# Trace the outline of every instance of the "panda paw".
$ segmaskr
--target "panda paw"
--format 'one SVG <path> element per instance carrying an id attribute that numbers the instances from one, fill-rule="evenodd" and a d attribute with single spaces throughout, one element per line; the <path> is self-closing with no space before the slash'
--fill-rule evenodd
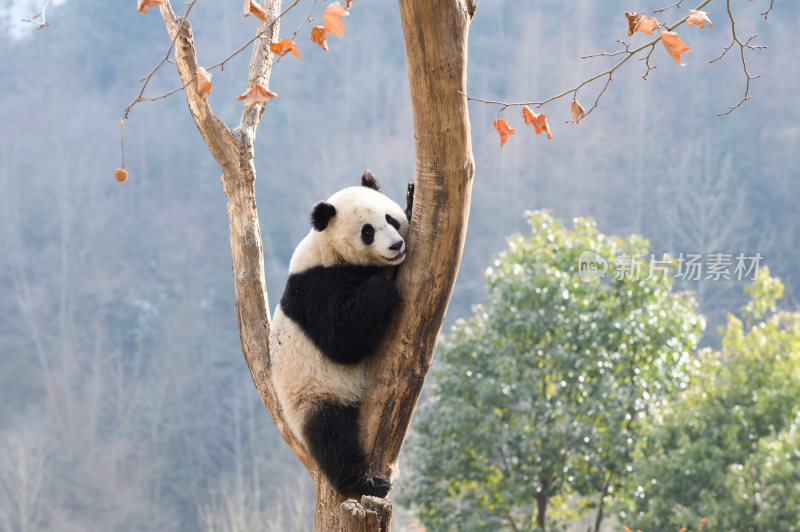
<path id="1" fill-rule="evenodd" d="M 399 295 L 397 289 L 394 284 L 381 274 L 376 274 L 367 279 L 363 286 L 366 293 L 370 295 L 373 310 L 377 307 L 391 310 L 399 301 Z"/>
<path id="2" fill-rule="evenodd" d="M 357 490 L 360 495 L 367 495 L 381 498 L 385 498 L 391 488 L 391 481 L 386 477 L 379 474 L 373 474 L 370 476 L 364 477 L 360 482 Z"/>

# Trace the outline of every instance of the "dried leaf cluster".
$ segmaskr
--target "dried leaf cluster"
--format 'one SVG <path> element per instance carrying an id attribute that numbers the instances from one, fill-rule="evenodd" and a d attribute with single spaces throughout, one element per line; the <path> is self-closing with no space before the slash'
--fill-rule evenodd
<path id="1" fill-rule="evenodd" d="M 344 23 L 342 18 L 349 15 L 352 0 L 346 0 L 346 7 L 342 7 L 338 1 L 330 3 L 321 15 L 323 25 L 311 28 L 309 40 L 315 43 L 328 53 L 329 49 L 326 40 L 328 36 L 335 35 L 342 39 L 344 35 Z M 237 96 L 237 100 L 243 100 L 245 106 L 252 106 L 265 103 L 279 95 L 260 85 L 250 85 L 243 94 Z M 300 56 L 297 43 L 289 36 L 276 42 L 270 43 L 269 48 L 271 52 L 279 57 L 292 53 L 298 60 Z M 205 67 L 197 66 L 194 79 L 196 92 L 200 95 L 209 95 L 212 87 L 212 75 Z M 255 0 L 244 0 L 243 7 L 243 16 L 248 17 L 252 15 L 264 22 L 273 22 L 264 8 Z M 164 0 L 137 0 L 137 11 L 146 14 L 147 8 L 162 4 Z M 123 165 L 114 172 L 115 179 L 120 182 L 127 180 L 128 174 Z M 223 62 L 208 68 L 214 68 L 225 63 Z M 140 97 L 138 101 L 144 99 Z"/>
<path id="2" fill-rule="evenodd" d="M 655 17 L 633 12 L 625 12 L 627 23 L 627 35 L 631 36 L 638 32 L 652 37 L 654 30 L 659 30 L 659 36 L 655 42 L 661 41 L 669 55 L 680 65 L 685 66 L 681 61 L 680 56 L 692 54 L 689 48 L 678 36 L 677 32 L 671 31 L 665 24 L 662 32 L 661 25 Z M 522 115 L 525 125 L 532 125 L 537 135 L 543 131 L 547 132 L 547 140 L 553 138 L 545 115 L 533 113 L 525 103 L 514 104 L 467 98 L 502 105 L 501 112 L 508 107 L 518 105 L 523 105 Z M 598 102 L 587 112 L 576 99 L 578 89 L 586 83 L 585 81 L 575 89 L 544 101 L 536 103 L 537 107 L 570 93 L 574 94 L 573 99 L 570 103 L 571 123 L 576 123 L 594 109 Z M 697 10 L 689 10 L 689 14 L 685 19 L 688 27 L 695 26 L 702 29 L 708 22 L 708 28 L 713 27 L 708 12 Z M 500 137 L 500 147 L 504 146 L 510 136 L 517 132 L 505 120 L 498 118 L 492 124 Z M 595 55 L 616 55 L 622 53 L 632 54 L 636 52 L 630 50 L 629 45 L 625 44 L 626 50 L 612 54 L 604 53 Z M 606 88 L 610 82 L 612 70 L 605 73 L 608 77 Z M 652 67 L 648 64 L 648 72 Z M 604 93 L 605 87 L 600 94 Z"/>

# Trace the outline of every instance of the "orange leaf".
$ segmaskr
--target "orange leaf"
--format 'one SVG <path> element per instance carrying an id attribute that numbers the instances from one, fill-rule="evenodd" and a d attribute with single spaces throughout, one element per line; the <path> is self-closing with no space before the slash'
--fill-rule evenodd
<path id="1" fill-rule="evenodd" d="M 666 32 L 661 32 L 661 39 L 666 49 L 672 58 L 680 65 L 685 66 L 685 64 L 681 63 L 680 56 L 690 54 L 689 47 L 685 45 L 675 32 Z"/>
<path id="2" fill-rule="evenodd" d="M 649 36 L 652 36 L 652 31 L 659 27 L 659 23 L 655 17 L 647 16 L 642 16 L 641 20 L 640 20 L 636 26 L 636 30 L 641 32 Z"/>
<path id="3" fill-rule="evenodd" d="M 698 532 L 701 532 L 707 520 L 707 518 L 703 517 L 699 523 L 698 530 Z"/>
<path id="4" fill-rule="evenodd" d="M 128 177 L 128 173 L 126 169 L 122 168 L 117 168 L 114 172 L 114 177 L 117 181 L 121 183 L 126 181 Z"/>
<path id="5" fill-rule="evenodd" d="M 275 42 L 270 44 L 270 50 L 274 53 L 279 55 L 280 58 L 286 55 L 290 52 L 294 54 L 299 60 L 300 56 L 296 44 L 288 37 Z"/>
<path id="6" fill-rule="evenodd" d="M 576 124 L 579 119 L 585 115 L 585 112 L 581 105 L 576 101 L 578 100 L 573 100 L 570 104 L 572 116 L 573 116 L 573 120 Z"/>
<path id="7" fill-rule="evenodd" d="M 141 13 L 147 13 L 147 8 L 162 4 L 164 0 L 137 0 L 137 11 Z"/>
<path id="8" fill-rule="evenodd" d="M 508 139 L 509 136 L 515 134 L 516 130 L 509 127 L 506 121 L 501 119 L 497 119 L 492 124 L 499 134 L 501 139 L 500 143 L 501 149 Z"/>
<path id="9" fill-rule="evenodd" d="M 687 24 L 690 28 L 694 24 L 703 30 L 705 22 L 708 22 L 709 28 L 711 28 L 712 24 L 709 17 L 709 13 L 704 11 L 694 10 L 689 10 L 689 15 L 687 18 Z"/>
<path id="10" fill-rule="evenodd" d="M 211 89 L 211 80 L 212 74 L 208 72 L 202 67 L 198 66 L 196 71 L 197 85 L 197 92 L 202 95 L 205 94 L 209 94 Z"/>
<path id="11" fill-rule="evenodd" d="M 309 40 L 316 43 L 327 52 L 330 52 L 326 42 L 326 31 L 324 26 L 317 26 L 311 29 L 311 36 Z"/>
<path id="12" fill-rule="evenodd" d="M 251 15 L 251 14 L 255 16 L 259 19 L 266 22 L 269 21 L 269 17 L 266 12 L 256 1 L 252 0 L 244 0 L 243 10 L 244 16 L 247 17 Z"/>
<path id="13" fill-rule="evenodd" d="M 623 525 L 623 528 L 625 532 L 631 532 L 631 531 L 628 527 Z"/>
<path id="14" fill-rule="evenodd" d="M 625 13 L 625 15 L 628 21 L 628 35 L 630 36 L 637 31 L 639 31 L 647 35 L 652 36 L 652 31 L 658 28 L 659 24 L 656 18 L 633 12 Z"/>
<path id="15" fill-rule="evenodd" d="M 329 35 L 334 34 L 340 38 L 343 38 L 344 24 L 340 17 L 349 16 L 348 11 L 340 5 L 338 1 L 328 6 L 322 16 L 323 25 Z"/>
<path id="16" fill-rule="evenodd" d="M 627 18 L 628 24 L 627 35 L 630 36 L 636 31 L 636 26 L 642 15 L 634 12 L 626 12 L 625 17 Z"/>
<path id="17" fill-rule="evenodd" d="M 683 528 L 682 528 L 677 532 L 687 532 L 687 530 L 684 526 Z"/>
<path id="18" fill-rule="evenodd" d="M 265 103 L 279 95 L 259 85 L 251 85 L 245 92 L 237 97 L 237 100 L 245 100 L 245 105 L 249 107 L 261 103 Z"/>
<path id="19" fill-rule="evenodd" d="M 522 112 L 523 119 L 526 125 L 533 125 L 536 134 L 538 135 L 543 131 L 545 131 L 547 135 L 547 140 L 553 139 L 551 133 L 547 120 L 546 115 L 533 113 L 527 106 L 524 106 Z"/>

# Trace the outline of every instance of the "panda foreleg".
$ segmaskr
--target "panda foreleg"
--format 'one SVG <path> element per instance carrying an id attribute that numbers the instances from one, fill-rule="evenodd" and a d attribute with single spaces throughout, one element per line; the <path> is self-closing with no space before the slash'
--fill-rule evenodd
<path id="1" fill-rule="evenodd" d="M 365 454 L 360 445 L 358 434 L 358 424 L 359 410 L 358 406 L 348 406 L 329 401 L 317 405 L 312 414 L 305 422 L 303 428 L 304 438 L 310 452 L 322 472 L 341 494 L 367 495 L 385 497 L 391 488 L 389 480 L 381 475 L 371 473 Z"/>
<path id="2" fill-rule="evenodd" d="M 392 311 L 400 301 L 396 286 L 381 273 L 377 273 L 368 278 L 352 293 L 335 301 L 335 307 L 330 314 L 335 316 L 335 336 L 331 341 L 336 348 L 325 353 L 339 363 L 350 364 L 357 363 L 371 355 L 381 339 L 390 320 Z"/>
<path id="3" fill-rule="evenodd" d="M 388 322 L 391 312 L 400 301 L 399 295 L 394 283 L 386 278 L 383 274 L 379 272 L 367 278 L 355 291 L 349 298 L 342 298 L 343 305 L 338 310 L 341 321 L 347 323 L 350 328 L 359 328 L 371 330 L 385 326 Z"/>

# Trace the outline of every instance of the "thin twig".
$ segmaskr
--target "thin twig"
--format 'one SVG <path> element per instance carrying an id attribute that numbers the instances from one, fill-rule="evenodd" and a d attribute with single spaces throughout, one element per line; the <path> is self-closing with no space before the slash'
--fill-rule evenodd
<path id="1" fill-rule="evenodd" d="M 584 59 L 598 57 L 611 57 L 622 54 L 626 53 L 630 53 L 630 45 L 622 40 L 617 40 L 616 42 L 621 44 L 626 47 L 624 50 L 620 50 L 616 52 L 602 52 L 595 54 L 581 56 L 581 59 Z"/>
<path id="2" fill-rule="evenodd" d="M 674 4 L 665 7 L 660 9 L 654 10 L 653 13 L 658 13 L 666 11 L 672 8 L 680 9 L 681 5 L 684 0 L 680 0 Z"/>
<path id="3" fill-rule="evenodd" d="M 134 106 L 139 102 L 145 100 L 143 97 L 144 92 L 152 77 L 169 58 L 171 52 L 174 47 L 178 35 L 177 32 L 171 41 L 165 55 L 153 69 L 142 80 L 142 86 L 138 95 L 132 103 L 123 110 L 123 120 L 128 118 L 129 113 Z M 179 21 L 185 21 L 194 5 L 196 4 L 197 0 L 193 0 L 188 3 L 181 17 L 179 17 Z"/>
<path id="4" fill-rule="evenodd" d="M 610 72 L 602 90 L 598 94 L 591 108 L 582 115 L 576 118 L 574 121 L 576 123 L 581 119 L 593 111 L 598 105 L 599 101 L 601 97 L 606 91 L 610 83 L 614 79 Z"/>
<path id="5" fill-rule="evenodd" d="M 745 48 L 753 50 L 764 49 L 768 46 L 760 45 L 751 45 L 750 43 L 754 38 L 758 37 L 758 34 L 751 35 L 744 44 L 736 34 L 734 18 L 730 6 L 730 0 L 726 0 L 727 12 L 730 20 L 732 41 L 723 51 L 718 57 L 709 61 L 709 63 L 713 63 L 722 59 L 733 46 L 734 44 L 738 44 L 740 48 L 740 56 L 742 65 L 746 78 L 746 85 L 744 94 L 741 100 L 725 112 L 716 114 L 719 116 L 727 115 L 739 107 L 746 101 L 750 99 L 749 95 L 750 81 L 759 78 L 760 75 L 753 76 L 749 73 L 744 53 Z"/>
<path id="6" fill-rule="evenodd" d="M 277 21 L 298 4 L 300 0 L 296 0 L 282 11 L 276 18 L 272 20 L 265 26 L 263 30 L 259 32 L 252 38 L 231 54 L 221 61 L 211 66 L 206 68 L 206 70 L 211 70 L 218 67 L 224 71 L 224 66 L 227 62 L 247 48 L 251 44 L 264 35 Z"/>
<path id="7" fill-rule="evenodd" d="M 650 71 L 656 69 L 658 66 L 651 65 L 649 61 L 651 55 L 655 49 L 655 46 L 652 46 L 650 50 L 646 56 L 638 59 L 641 61 L 645 61 L 646 71 L 642 77 L 642 79 L 646 81 Z"/>
<path id="8" fill-rule="evenodd" d="M 33 24 L 39 26 L 35 29 L 39 30 L 47 26 L 49 26 L 49 22 L 47 22 L 45 16 L 45 12 L 51 0 L 46 0 L 40 12 L 28 19 L 21 19 L 21 21 Z M 41 21 L 37 21 L 40 17 Z"/>
<path id="9" fill-rule="evenodd" d="M 289 40 L 289 43 L 284 47 L 278 55 L 275 61 L 275 64 L 279 63 L 281 58 L 284 54 L 284 51 L 291 46 L 292 41 L 293 42 L 300 31 L 306 24 L 312 21 L 311 15 L 312 15 L 317 3 L 317 0 L 313 0 L 311 7 L 306 17 L 293 33 Z"/>
<path id="10" fill-rule="evenodd" d="M 191 83 L 196 80 L 196 74 L 184 84 L 163 94 L 153 97 L 144 97 L 143 94 L 146 87 L 152 77 L 159 68 L 166 62 L 171 62 L 169 56 L 174 46 L 175 40 L 174 37 L 165 56 L 142 81 L 143 85 L 137 98 L 127 107 L 123 111 L 123 118 L 127 120 L 130 110 L 138 103 L 144 101 L 155 101 L 163 99 L 183 90 Z M 224 59 L 206 68 L 207 71 L 217 68 L 224 72 L 224 65 L 234 57 L 246 49 L 251 44 L 264 35 L 281 17 L 298 4 L 300 0 L 295 0 L 274 19 L 269 22 L 265 27 L 252 38 Z M 184 13 L 178 20 L 185 20 L 188 15 L 191 8 L 198 0 L 193 0 L 187 5 L 187 9 Z"/>
<path id="11" fill-rule="evenodd" d="M 769 13 L 773 10 L 774 4 L 774 0 L 770 0 L 770 2 L 769 6 L 765 11 L 761 13 L 765 20 L 769 19 L 768 18 Z"/>
<path id="12" fill-rule="evenodd" d="M 121 134 L 120 136 L 121 146 L 122 164 L 121 168 L 125 169 L 125 165 L 124 142 L 124 118 L 121 118 L 120 121 Z"/>
<path id="13" fill-rule="evenodd" d="M 556 95 L 541 101 L 515 102 L 508 102 L 489 100 L 480 98 L 472 97 L 460 92 L 469 101 L 475 101 L 489 104 L 500 105 L 499 113 L 510 107 L 533 106 L 539 108 L 548 103 L 561 98 L 569 94 L 573 94 L 573 100 L 577 100 L 577 92 L 584 86 L 602 77 L 609 76 L 605 84 L 594 104 L 589 111 L 574 121 L 576 123 L 585 118 L 596 108 L 600 97 L 606 90 L 611 80 L 613 80 L 613 73 L 631 58 L 643 50 L 649 47 L 653 48 L 660 41 L 660 36 L 632 50 L 626 50 L 623 58 L 608 70 L 599 73 L 583 81 L 573 88 L 564 91 Z M 667 31 L 672 31 L 686 21 L 689 15 L 688 14 L 671 26 L 667 27 Z M 704 0 L 694 10 L 699 10 L 712 0 Z M 648 60 L 648 72 L 654 68 L 650 66 Z"/>

